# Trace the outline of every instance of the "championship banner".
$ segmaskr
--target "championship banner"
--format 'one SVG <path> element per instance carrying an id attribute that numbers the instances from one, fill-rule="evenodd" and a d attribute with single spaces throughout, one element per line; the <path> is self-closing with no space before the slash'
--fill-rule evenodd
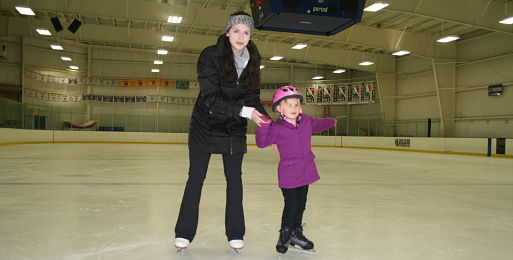
<path id="1" fill-rule="evenodd" d="M 351 93 L 351 97 L 350 101 L 354 102 L 358 102 L 362 100 L 361 97 L 362 83 L 358 82 L 352 84 Z"/>
<path id="2" fill-rule="evenodd" d="M 136 103 L 145 103 L 146 101 L 146 96 L 138 96 L 134 97 L 136 98 Z"/>
<path id="3" fill-rule="evenodd" d="M 315 103 L 317 99 L 317 90 L 318 92 L 317 86 L 313 86 L 311 87 L 307 87 L 306 92 L 306 102 L 313 103 Z"/>
<path id="4" fill-rule="evenodd" d="M 171 87 L 171 88 L 175 86 L 175 81 L 171 79 L 121 79 L 123 80 L 118 80 L 117 85 L 121 87 L 158 87 L 156 86 L 165 87 Z M 188 80 L 187 82 L 187 88 L 188 86 Z"/>
<path id="5" fill-rule="evenodd" d="M 175 88 L 178 89 L 189 89 L 189 81 L 185 81 L 177 80 L 175 82 Z"/>
<path id="6" fill-rule="evenodd" d="M 369 81 L 367 82 L 358 82 L 334 84 L 318 84 L 306 87 L 306 103 L 312 104 L 327 105 L 356 104 L 375 103 L 375 96 L 376 86 L 375 81 Z"/>
<path id="7" fill-rule="evenodd" d="M 53 102 L 68 102 L 89 101 L 102 102 L 133 103 L 162 103 L 182 105 L 192 105 L 196 102 L 196 98 L 180 97 L 162 96 L 158 95 L 138 96 L 118 96 L 106 95 L 92 94 L 74 95 L 66 94 L 48 93 L 36 90 L 26 88 L 23 92 L 24 96 L 46 101 Z M 263 102 L 268 102 L 267 106 L 271 106 L 271 101 L 264 101 Z"/>
<path id="8" fill-rule="evenodd" d="M 342 85 L 338 85 L 335 87 L 337 91 L 336 96 L 336 100 L 334 101 L 340 103 L 344 102 L 347 102 L 348 100 L 348 92 L 349 86 L 348 84 L 344 84 Z"/>
<path id="9" fill-rule="evenodd" d="M 261 104 L 264 106 L 271 107 L 272 105 L 272 101 L 261 101 Z"/>
<path id="10" fill-rule="evenodd" d="M 118 86 L 123 87 L 131 87 L 133 82 L 130 80 L 119 80 L 118 82 Z"/>
<path id="11" fill-rule="evenodd" d="M 365 82 L 364 85 L 363 101 L 364 100 L 366 101 L 375 100 L 374 87 L 374 82 Z"/>
<path id="12" fill-rule="evenodd" d="M 322 102 L 325 103 L 329 103 L 333 101 L 333 86 L 323 86 L 322 89 Z"/>
<path id="13" fill-rule="evenodd" d="M 159 97 L 160 96 L 153 95 L 150 95 L 146 96 L 146 102 L 149 103 L 158 103 Z"/>

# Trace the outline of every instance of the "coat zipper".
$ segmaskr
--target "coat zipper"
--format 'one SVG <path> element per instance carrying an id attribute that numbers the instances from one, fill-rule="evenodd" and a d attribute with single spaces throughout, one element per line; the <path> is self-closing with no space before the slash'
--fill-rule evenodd
<path id="1" fill-rule="evenodd" d="M 296 126 L 295 129 L 299 138 L 299 144 L 301 152 L 303 163 L 303 170 L 302 174 L 303 180 L 305 180 L 306 174 L 306 163 L 305 159 L 304 150 L 301 141 L 300 131 L 298 130 L 298 126 Z"/>
<path id="2" fill-rule="evenodd" d="M 230 136 L 230 154 L 233 154 L 233 149 L 232 136 Z"/>

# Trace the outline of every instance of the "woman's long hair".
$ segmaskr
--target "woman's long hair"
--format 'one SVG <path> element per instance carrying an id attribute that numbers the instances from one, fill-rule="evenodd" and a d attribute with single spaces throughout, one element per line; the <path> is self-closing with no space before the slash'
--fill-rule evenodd
<path id="1" fill-rule="evenodd" d="M 250 59 L 247 65 L 247 71 L 245 68 L 240 77 L 240 83 L 244 85 L 249 89 L 256 89 L 260 88 L 260 57 L 259 52 L 255 44 L 250 40 L 249 41 L 246 47 L 250 55 Z M 219 41 L 222 41 L 223 47 L 223 53 L 221 61 L 221 79 L 226 82 L 232 82 L 236 81 L 238 76 L 236 70 L 234 62 L 233 51 L 229 39 L 226 35 L 226 33 L 221 35 Z M 231 15 L 249 15 L 244 12 L 238 12 Z"/>

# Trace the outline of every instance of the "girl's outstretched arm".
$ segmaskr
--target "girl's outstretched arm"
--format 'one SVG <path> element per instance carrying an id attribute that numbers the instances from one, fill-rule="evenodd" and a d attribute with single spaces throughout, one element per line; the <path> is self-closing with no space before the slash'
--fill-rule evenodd
<path id="1" fill-rule="evenodd" d="M 312 133 L 318 133 L 324 131 L 325 131 L 336 126 L 337 120 L 333 118 L 320 118 L 310 117 L 312 124 L 311 122 L 312 128 Z"/>

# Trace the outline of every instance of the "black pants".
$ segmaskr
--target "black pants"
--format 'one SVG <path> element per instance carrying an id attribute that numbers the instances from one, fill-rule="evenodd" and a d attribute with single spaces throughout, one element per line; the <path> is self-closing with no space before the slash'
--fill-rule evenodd
<path id="1" fill-rule="evenodd" d="M 283 210 L 281 228 L 288 227 L 292 229 L 301 226 L 302 222 L 303 214 L 306 206 L 308 190 L 308 185 L 290 189 L 281 188 L 284 199 L 284 208 Z"/>
<path id="2" fill-rule="evenodd" d="M 210 153 L 194 151 L 189 151 L 189 160 L 190 164 L 189 168 L 188 179 L 185 188 L 178 218 L 175 228 L 175 237 L 187 238 L 190 242 L 194 239 L 198 224 L 199 206 L 203 184 L 206 176 L 211 155 Z M 245 233 L 245 225 L 242 201 L 243 197 L 243 191 L 241 173 L 242 162 L 244 154 L 222 154 L 223 160 L 224 172 L 227 183 L 226 193 L 225 226 L 227 240 L 242 239 Z"/>

